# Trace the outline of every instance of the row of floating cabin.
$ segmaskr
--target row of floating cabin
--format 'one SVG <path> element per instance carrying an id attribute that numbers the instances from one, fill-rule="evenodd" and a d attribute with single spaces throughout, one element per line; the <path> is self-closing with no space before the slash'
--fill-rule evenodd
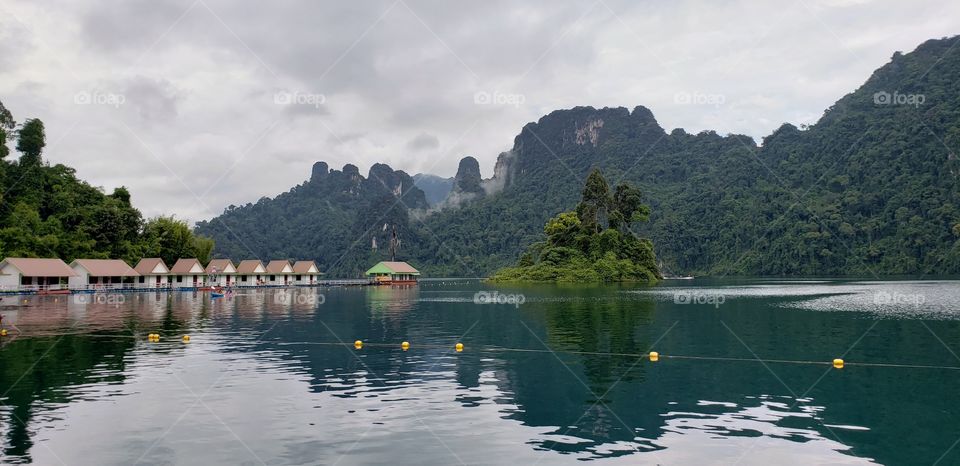
<path id="1" fill-rule="evenodd" d="M 8 258 L 0 262 L 0 291 L 48 293 L 108 289 L 201 289 L 215 286 L 228 287 L 261 286 L 305 286 L 316 285 L 321 274 L 314 261 L 297 261 L 292 264 L 286 260 L 274 260 L 264 265 L 260 260 L 243 260 L 236 266 L 228 259 L 213 259 L 204 268 L 197 258 L 179 259 L 172 267 L 168 267 L 161 258 L 143 258 L 133 268 L 120 259 L 78 259 L 69 264 L 57 258 Z"/>

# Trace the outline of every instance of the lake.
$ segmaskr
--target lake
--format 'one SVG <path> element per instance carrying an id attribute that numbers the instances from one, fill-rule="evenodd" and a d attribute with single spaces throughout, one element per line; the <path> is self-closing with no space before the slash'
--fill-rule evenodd
<path id="1" fill-rule="evenodd" d="M 73 464 L 553 464 L 592 460 L 602 463 L 692 464 L 960 464 L 960 282 L 931 280 L 893 281 L 734 279 L 670 281 L 653 288 L 625 286 L 506 286 L 452 279 L 424 282 L 413 288 L 364 287 L 281 290 L 245 289 L 228 298 L 212 300 L 204 293 L 3 297 L 0 310 L 10 334 L 0 342 L 0 463 Z M 834 357 L 846 360 L 842 370 L 831 367 Z M 646 358 L 650 350 L 660 353 L 657 363 Z M 148 342 L 149 333 L 160 333 L 160 342 Z"/>

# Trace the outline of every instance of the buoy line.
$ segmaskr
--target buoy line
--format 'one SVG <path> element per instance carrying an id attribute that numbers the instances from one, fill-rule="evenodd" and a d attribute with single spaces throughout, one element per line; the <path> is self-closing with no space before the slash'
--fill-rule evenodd
<path id="1" fill-rule="evenodd" d="M 873 362 L 849 362 L 839 358 L 830 361 L 752 358 L 715 356 L 704 356 L 673 354 L 662 354 L 658 352 L 640 353 L 607 352 L 568 350 L 554 350 L 530 348 L 517 348 L 488 345 L 470 349 L 481 352 L 513 352 L 546 354 L 551 353 L 592 356 L 608 356 L 647 359 L 652 363 L 664 359 L 740 362 L 756 362 L 777 364 L 824 365 L 840 369 L 849 366 L 951 370 L 960 371 L 960 366 Z M 357 350 L 361 350 L 365 347 L 386 348 L 398 348 L 405 352 L 413 348 L 436 349 L 451 349 L 456 352 L 462 352 L 467 348 L 459 341 L 455 345 L 429 344 L 412 344 L 406 340 L 401 343 L 379 343 L 357 340 L 353 342 L 313 342 L 309 341 L 291 342 L 271 342 L 281 346 L 329 346 L 352 347 Z M 98 338 L 122 338 L 141 339 L 141 335 L 84 334 L 80 332 L 70 333 L 21 334 L 16 336 L 45 337 L 76 335 Z M 160 342 L 160 334 L 151 333 L 147 335 L 149 342 Z M 190 342 L 190 335 L 184 335 L 179 339 L 184 342 Z"/>
<path id="2" fill-rule="evenodd" d="M 960 366 L 931 365 L 896 363 L 868 362 L 851 362 L 838 358 L 831 361 L 751 358 L 735 357 L 682 355 L 678 354 L 661 354 L 657 352 L 641 353 L 603 352 L 568 350 L 555 350 L 528 348 L 517 348 L 494 346 L 481 346 L 472 348 L 476 351 L 491 352 L 518 352 L 547 354 L 552 353 L 594 356 L 606 356 L 646 358 L 655 363 L 660 359 L 672 359 L 741 362 L 756 362 L 780 364 L 818 365 L 832 366 L 838 369 L 849 366 L 956 370 L 960 371 Z M 391 343 L 373 343 L 356 340 L 352 346 L 358 350 L 364 347 L 401 348 L 404 352 L 413 347 L 408 341 L 399 345 Z M 350 347 L 351 343 L 341 342 L 277 342 L 278 345 L 287 346 L 307 345 L 336 346 Z M 429 344 L 416 344 L 416 348 L 439 349 L 450 349 L 451 345 Z M 459 352 L 463 350 L 462 344 L 458 343 L 454 348 Z"/>

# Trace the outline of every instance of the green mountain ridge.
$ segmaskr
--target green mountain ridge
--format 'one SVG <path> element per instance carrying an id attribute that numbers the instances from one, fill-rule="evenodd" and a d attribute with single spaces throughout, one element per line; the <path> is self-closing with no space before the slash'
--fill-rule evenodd
<path id="1" fill-rule="evenodd" d="M 586 175 L 596 167 L 614 184 L 624 181 L 640 188 L 653 213 L 635 233 L 651 239 L 665 272 L 722 275 L 843 275 L 950 274 L 960 272 L 960 223 L 957 149 L 960 145 L 960 57 L 956 37 L 927 41 L 909 54 L 896 53 L 857 90 L 841 98 L 812 126 L 802 129 L 786 123 L 757 144 L 750 136 L 720 135 L 710 130 L 691 135 L 680 128 L 667 133 L 646 107 L 557 110 L 523 127 L 511 150 L 499 156 L 492 179 L 479 181 L 483 192 L 476 187 L 476 176 L 468 176 L 473 196 L 456 206 L 428 212 L 424 195 L 409 176 L 378 164 L 365 179 L 353 168 L 349 170 L 360 189 L 352 192 L 339 175 L 311 180 L 276 198 L 229 210 L 222 215 L 197 225 L 196 232 L 216 238 L 216 254 L 232 257 L 313 257 L 330 276 L 355 276 L 366 266 L 386 256 L 385 248 L 372 249 L 374 238 L 383 246 L 386 225 L 397 225 L 402 241 L 399 259 L 411 261 L 430 275 L 483 276 L 514 262 L 524 249 L 543 238 L 542 226 L 550 218 L 575 206 Z M 256 226 L 258 232 L 242 229 L 243 222 Z"/>

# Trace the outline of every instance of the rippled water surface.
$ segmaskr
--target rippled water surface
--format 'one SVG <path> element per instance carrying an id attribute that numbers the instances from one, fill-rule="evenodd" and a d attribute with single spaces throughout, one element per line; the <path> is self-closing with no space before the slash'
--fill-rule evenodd
<path id="1" fill-rule="evenodd" d="M 242 290 L 231 298 L 212 300 L 205 293 L 127 294 L 122 297 L 3 297 L 0 310 L 10 334 L 0 341 L 0 463 L 73 464 L 491 464 L 552 464 L 591 460 L 608 464 L 960 464 L 960 283 L 952 281 L 725 280 L 668 282 L 655 288 L 546 286 L 498 287 L 473 281 L 428 281 L 415 288 L 329 288 L 314 290 Z M 524 296 L 521 305 L 473 303 L 477 291 Z M 658 363 L 641 357 L 652 349 L 662 354 Z M 847 367 L 837 370 L 828 363 L 841 356 Z M 160 333 L 161 342 L 147 342 L 148 333 Z"/>

